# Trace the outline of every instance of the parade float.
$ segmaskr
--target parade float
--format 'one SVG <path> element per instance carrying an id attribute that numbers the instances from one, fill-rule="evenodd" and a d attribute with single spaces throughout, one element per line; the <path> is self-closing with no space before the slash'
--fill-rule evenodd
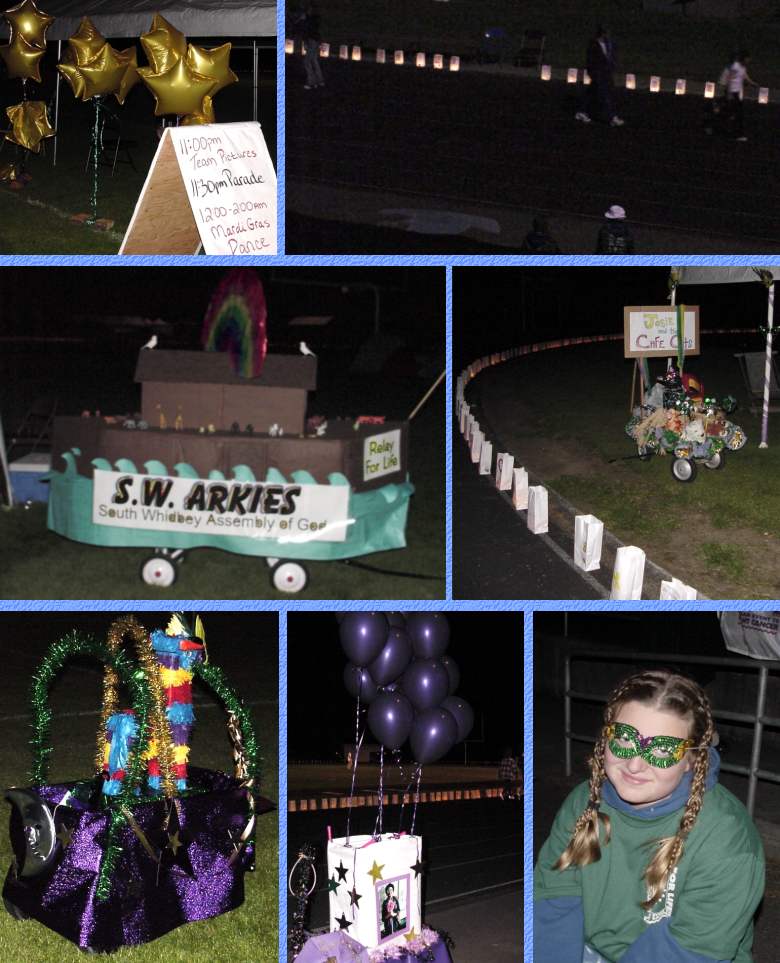
<path id="1" fill-rule="evenodd" d="M 405 529 L 412 486 L 408 478 L 408 421 L 386 421 L 382 415 L 350 418 L 307 417 L 307 397 L 317 384 L 317 359 L 311 353 L 291 355 L 267 353 L 265 296 L 254 271 L 229 272 L 215 292 L 204 321 L 201 352 L 144 347 L 139 353 L 135 377 L 141 385 L 141 411 L 134 417 L 62 416 L 54 423 L 47 526 L 66 538 L 96 546 L 146 547 L 153 550 L 140 569 L 146 584 L 167 587 L 176 580 L 177 567 L 187 551 L 201 546 L 265 558 L 271 568 L 271 582 L 279 592 L 298 593 L 308 584 L 307 560 L 336 560 L 405 546 Z"/>

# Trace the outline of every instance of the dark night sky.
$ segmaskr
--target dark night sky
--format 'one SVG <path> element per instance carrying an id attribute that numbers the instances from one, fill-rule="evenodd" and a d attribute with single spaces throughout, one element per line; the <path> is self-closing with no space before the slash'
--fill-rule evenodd
<path id="1" fill-rule="evenodd" d="M 569 336 L 623 331 L 623 306 L 628 305 L 664 305 L 668 296 L 668 267 L 550 267 L 454 268 L 453 273 L 453 362 L 457 370 L 483 355 L 515 345 Z M 766 318 L 766 291 L 758 281 L 754 284 L 684 286 L 678 293 L 678 302 L 700 305 L 701 328 L 726 327 L 756 328 L 757 351 L 763 343 L 757 330 Z"/>
<path id="2" fill-rule="evenodd" d="M 505 745 L 511 744 L 516 754 L 522 752 L 523 686 L 523 613 L 499 612 L 447 612 L 452 634 L 448 651 L 460 668 L 461 682 L 457 692 L 475 709 L 475 724 L 470 739 L 480 739 L 481 719 L 484 723 L 485 745 L 469 745 L 469 759 L 497 760 Z M 336 615 L 332 613 L 313 613 L 291 612 L 288 616 L 288 757 L 291 761 L 334 760 L 343 743 L 354 739 L 355 701 L 344 688 L 342 674 L 348 660 L 340 645 Z M 453 761 L 463 761 L 463 748 L 456 746 L 447 758 Z M 408 744 L 401 750 L 408 756 Z"/>

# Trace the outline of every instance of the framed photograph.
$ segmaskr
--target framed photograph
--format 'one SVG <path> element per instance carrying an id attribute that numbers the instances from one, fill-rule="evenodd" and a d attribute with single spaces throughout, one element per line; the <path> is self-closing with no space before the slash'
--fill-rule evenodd
<path id="1" fill-rule="evenodd" d="M 409 874 L 382 880 L 375 884 L 375 896 L 377 927 L 377 939 L 380 944 L 409 931 L 410 925 L 408 910 L 409 892 Z"/>

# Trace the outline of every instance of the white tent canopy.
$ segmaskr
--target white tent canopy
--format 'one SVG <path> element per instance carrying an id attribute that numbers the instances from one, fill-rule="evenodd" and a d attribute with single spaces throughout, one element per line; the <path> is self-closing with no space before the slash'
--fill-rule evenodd
<path id="1" fill-rule="evenodd" d="M 700 267 L 692 266 L 680 268 L 679 285 L 757 282 L 761 281 L 757 273 L 758 268 L 750 266 L 724 266 Z M 768 302 L 763 403 L 760 448 L 768 448 L 768 420 L 773 357 L 773 324 L 775 282 L 768 289 Z M 780 267 L 763 267 L 759 269 L 771 272 L 774 282 L 780 279 Z"/>
<path id="2" fill-rule="evenodd" d="M 681 272 L 679 281 L 680 285 L 695 285 L 750 282 L 757 283 L 759 279 L 752 266 L 687 266 L 677 269 Z M 776 280 L 780 279 L 780 266 L 768 267 L 760 266 L 762 270 L 769 270 Z"/>
<path id="3" fill-rule="evenodd" d="M 105 37 L 114 38 L 138 37 L 149 30 L 154 14 L 158 13 L 188 37 L 265 37 L 276 36 L 276 0 L 41 0 L 40 9 L 56 19 L 48 30 L 47 39 L 51 41 L 65 40 L 75 33 L 82 18 L 87 15 L 95 26 Z"/>

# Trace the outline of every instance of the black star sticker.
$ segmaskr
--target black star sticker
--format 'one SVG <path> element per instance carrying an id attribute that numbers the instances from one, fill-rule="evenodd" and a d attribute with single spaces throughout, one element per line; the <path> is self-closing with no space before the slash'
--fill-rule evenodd
<path id="1" fill-rule="evenodd" d="M 335 921 L 339 923 L 340 930 L 346 930 L 352 925 L 351 921 L 347 920 L 343 912 L 342 911 L 342 916 Z"/>
<path id="2" fill-rule="evenodd" d="M 192 834 L 180 823 L 177 805 L 173 804 L 170 809 L 167 826 L 164 826 L 160 847 L 161 851 L 159 866 L 170 870 L 175 867 L 190 877 L 194 879 L 195 873 L 188 854 L 189 846 L 193 841 Z"/>
<path id="3" fill-rule="evenodd" d="M 344 881 L 346 882 L 347 872 L 348 874 L 348 869 L 344 867 L 341 859 L 338 867 L 336 867 L 336 871 L 339 877 L 339 882 Z"/>
<path id="4" fill-rule="evenodd" d="M 362 894 L 358 894 L 354 886 L 353 887 L 353 891 L 348 891 L 350 898 L 351 902 L 351 906 L 359 906 L 359 901 L 362 897 Z"/>
<path id="5" fill-rule="evenodd" d="M 409 867 L 414 870 L 416 878 L 420 876 L 423 871 L 425 867 L 425 863 L 418 858 L 417 862 Z"/>
<path id="6" fill-rule="evenodd" d="M 334 877 L 328 879 L 328 892 L 337 892 L 338 890 L 339 881 L 336 880 L 334 875 Z"/>

